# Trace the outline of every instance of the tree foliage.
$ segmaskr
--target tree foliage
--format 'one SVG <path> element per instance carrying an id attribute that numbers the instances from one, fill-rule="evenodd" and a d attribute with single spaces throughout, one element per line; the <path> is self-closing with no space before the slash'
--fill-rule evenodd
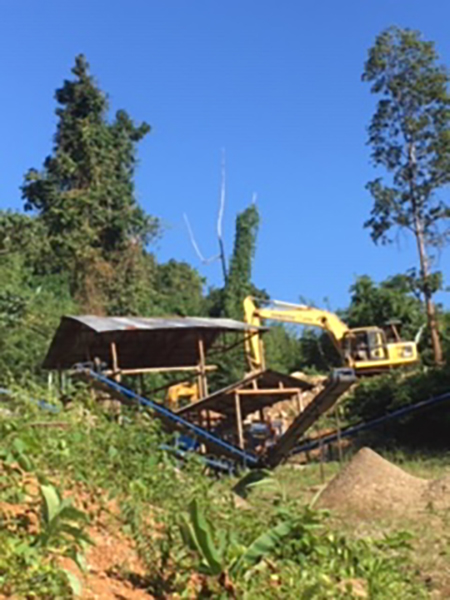
<path id="1" fill-rule="evenodd" d="M 442 357 L 433 301 L 436 279 L 432 277 L 433 250 L 445 244 L 448 236 L 447 221 L 450 216 L 450 209 L 442 196 L 436 193 L 450 182 L 450 97 L 448 92 L 449 76 L 447 70 L 437 63 L 438 57 L 433 43 L 422 40 L 419 32 L 391 27 L 379 35 L 369 53 L 362 79 L 371 84 L 371 91 L 381 97 L 369 128 L 369 143 L 372 148 L 372 158 L 375 165 L 383 167 L 389 174 L 387 182 L 380 177 L 372 181 L 367 186 L 374 200 L 370 219 L 366 223 L 374 241 L 385 243 L 392 239 L 392 230 L 398 228 L 412 232 L 416 239 L 419 257 L 421 287 L 423 292 L 436 362 L 441 362 Z"/>
<path id="2" fill-rule="evenodd" d="M 19 380 L 30 373 L 37 374 L 61 315 L 76 312 L 77 308 L 70 294 L 67 278 L 63 275 L 49 275 L 44 278 L 33 273 L 20 254 L 1 257 L 0 264 L 0 279 L 2 283 L 2 289 L 0 293 L 0 380 L 3 385 L 8 383 L 11 378 Z"/>
<path id="3" fill-rule="evenodd" d="M 156 232 L 158 227 L 157 220 L 145 214 L 135 201 L 133 177 L 136 165 L 136 145 L 151 129 L 146 123 L 136 126 L 125 111 L 118 111 L 112 123 L 107 120 L 108 100 L 89 73 L 89 66 L 83 55 L 78 55 L 72 71 L 74 78 L 65 82 L 55 95 L 58 105 L 56 112 L 58 120 L 52 154 L 46 158 L 42 170 L 30 169 L 26 175 L 22 190 L 26 210 L 35 212 L 45 227 L 51 251 L 47 268 L 53 272 L 69 271 L 72 290 L 86 302 L 88 289 L 97 275 L 104 278 L 110 264 L 113 269 L 118 254 L 134 244 L 143 247 Z"/>
<path id="4" fill-rule="evenodd" d="M 392 320 L 398 320 L 402 323 L 403 338 L 413 340 L 424 321 L 422 303 L 413 292 L 411 280 L 407 275 L 397 275 L 389 278 L 377 285 L 368 275 L 358 276 L 355 282 L 350 288 L 350 304 L 343 316 L 347 323 L 351 327 L 377 326 L 382 327 Z"/>
<path id="5" fill-rule="evenodd" d="M 241 319 L 243 316 L 243 301 L 247 295 L 251 294 L 255 290 L 252 281 L 252 265 L 256 249 L 256 239 L 260 220 L 258 210 L 256 204 L 252 204 L 236 217 L 236 228 L 234 244 L 228 275 L 224 291 L 223 308 L 225 315 L 231 318 Z"/>

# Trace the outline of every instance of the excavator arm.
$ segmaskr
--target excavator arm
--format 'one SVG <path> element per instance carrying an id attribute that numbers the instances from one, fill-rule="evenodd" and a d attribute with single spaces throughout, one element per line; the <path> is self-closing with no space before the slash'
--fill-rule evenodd
<path id="1" fill-rule="evenodd" d="M 330 312 L 312 307 L 274 301 L 268 306 L 258 307 L 249 295 L 244 301 L 244 317 L 247 324 L 259 327 L 262 320 L 271 320 L 279 322 L 290 323 L 318 327 L 327 332 L 340 355 L 342 355 L 342 347 L 341 343 L 344 336 L 349 330 L 346 324 L 341 321 L 338 316 Z M 250 365 L 254 369 L 264 369 L 264 353 L 260 336 L 256 333 L 246 340 L 246 352 Z"/>

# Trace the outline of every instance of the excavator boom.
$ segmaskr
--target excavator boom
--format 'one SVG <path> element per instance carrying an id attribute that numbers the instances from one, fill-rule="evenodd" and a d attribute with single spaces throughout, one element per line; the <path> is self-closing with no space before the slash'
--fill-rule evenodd
<path id="1" fill-rule="evenodd" d="M 256 327 L 260 326 L 262 320 L 271 320 L 279 322 L 290 323 L 318 327 L 326 331 L 329 335 L 338 352 L 341 354 L 342 350 L 341 342 L 343 338 L 349 331 L 347 325 L 341 321 L 337 315 L 327 311 L 304 305 L 298 305 L 276 301 L 271 302 L 270 306 L 257 307 L 252 297 L 248 296 L 244 301 L 244 316 L 247 323 Z M 253 368 L 264 368 L 264 359 L 261 338 L 257 335 L 253 335 L 247 342 L 246 348 L 249 361 Z"/>
<path id="2" fill-rule="evenodd" d="M 269 320 L 318 327 L 327 332 L 342 359 L 343 364 L 354 369 L 360 374 L 370 374 L 388 370 L 394 367 L 417 363 L 418 359 L 417 344 L 409 341 L 405 342 L 400 340 L 398 334 L 395 342 L 387 343 L 385 332 L 378 327 L 364 327 L 356 329 L 351 329 L 334 313 L 312 307 L 274 301 L 267 306 L 257 306 L 252 297 L 247 297 L 244 301 L 244 316 L 247 323 L 256 327 L 260 326 L 262 320 Z M 256 331 L 246 342 L 246 352 L 251 369 L 265 369 L 263 343 Z"/>

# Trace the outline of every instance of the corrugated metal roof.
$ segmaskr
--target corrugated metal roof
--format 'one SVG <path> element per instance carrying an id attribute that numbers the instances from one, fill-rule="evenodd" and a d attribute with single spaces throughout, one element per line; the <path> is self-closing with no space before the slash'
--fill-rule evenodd
<path id="1" fill-rule="evenodd" d="M 179 317 L 158 318 L 126 317 L 104 317 L 85 315 L 87 316 L 69 316 L 65 318 L 77 321 L 88 327 L 98 333 L 117 331 L 136 330 L 156 330 L 179 329 L 212 329 L 230 331 L 248 331 L 255 328 L 248 325 L 242 322 L 224 318 Z"/>
<path id="2" fill-rule="evenodd" d="M 111 341 L 116 343 L 119 366 L 123 369 L 134 369 L 163 367 L 192 366 L 198 364 L 198 340 L 200 336 L 203 340 L 205 349 L 207 353 L 219 335 L 229 332 L 244 333 L 256 329 L 244 323 L 230 319 L 214 318 L 186 317 L 152 318 L 128 317 L 66 316 L 62 318 L 42 366 L 48 369 L 68 369 L 78 363 L 91 361 L 96 357 L 111 368 Z"/>

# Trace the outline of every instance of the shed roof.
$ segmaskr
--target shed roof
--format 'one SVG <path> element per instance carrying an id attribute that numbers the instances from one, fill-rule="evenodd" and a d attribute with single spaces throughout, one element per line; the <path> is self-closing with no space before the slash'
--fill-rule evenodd
<path id="1" fill-rule="evenodd" d="M 119 366 L 123 369 L 130 369 L 183 366 L 192 366 L 198 364 L 198 352 L 197 339 L 203 339 L 206 353 L 220 334 L 229 332 L 250 333 L 257 328 L 235 320 L 219 318 L 180 317 L 156 318 L 126 317 L 101 317 L 89 316 L 63 316 L 43 363 L 45 369 L 68 369 L 77 363 L 84 362 L 98 358 L 111 367 L 111 343 L 116 342 Z"/>

